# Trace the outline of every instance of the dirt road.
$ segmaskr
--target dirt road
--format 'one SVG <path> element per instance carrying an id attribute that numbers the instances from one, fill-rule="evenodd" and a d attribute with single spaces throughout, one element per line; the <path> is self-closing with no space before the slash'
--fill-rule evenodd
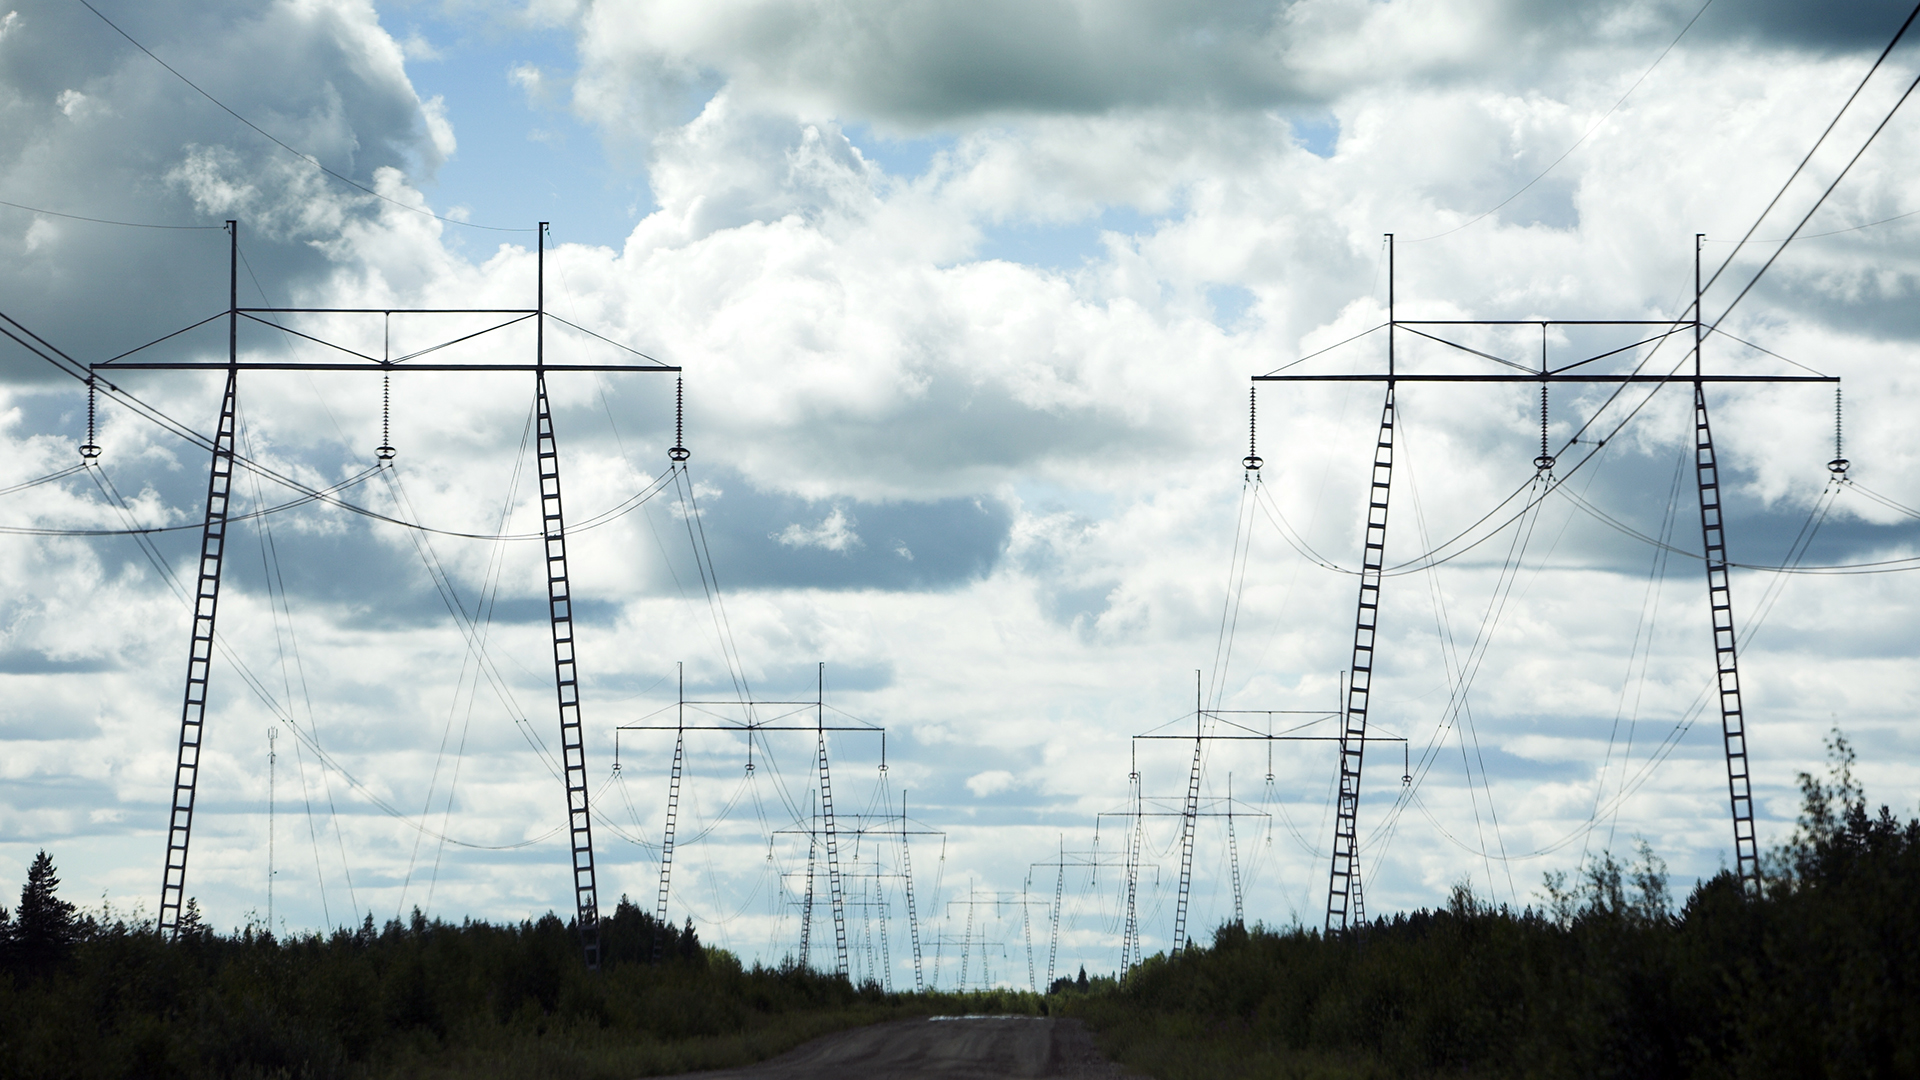
<path id="1" fill-rule="evenodd" d="M 746 1068 L 688 1074 L 668 1080 L 1002 1080 L 1006 1078 L 1059 1078 L 1063 1080 L 1115 1080 L 1132 1075 L 1103 1059 L 1078 1021 L 1025 1017 L 961 1017 L 906 1020 L 860 1028 L 818 1039 L 776 1058 Z"/>

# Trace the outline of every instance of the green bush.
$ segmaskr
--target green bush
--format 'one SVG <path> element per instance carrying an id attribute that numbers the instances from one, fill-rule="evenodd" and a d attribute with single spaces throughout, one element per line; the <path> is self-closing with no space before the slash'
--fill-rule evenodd
<path id="1" fill-rule="evenodd" d="M 1726 871 L 1696 887 L 1677 912 L 1669 904 L 1665 867 L 1644 844 L 1631 867 L 1603 855 L 1576 884 L 1549 874 L 1543 908 L 1518 911 L 1484 905 L 1459 886 L 1446 908 L 1380 918 L 1348 934 L 1327 936 L 1310 929 L 1221 926 L 1209 946 L 1147 959 L 1109 994 L 1058 998 L 1064 1011 L 1087 1018 L 1113 1055 L 1163 1077 L 1438 1075 L 1557 1077 L 1864 1077 L 1920 1075 L 1920 923 L 1911 914 L 1920 886 L 1920 821 L 1900 822 L 1885 808 L 1872 815 L 1851 775 L 1852 752 L 1836 733 L 1831 781 L 1801 776 L 1804 804 L 1798 832 L 1765 860 L 1762 896 L 1749 899 Z"/>
<path id="2" fill-rule="evenodd" d="M 575 928 L 552 914 L 515 925 L 412 919 L 281 939 L 250 928 L 226 937 L 205 929 L 193 908 L 176 940 L 166 941 L 149 925 L 79 917 L 55 898 L 52 861 L 42 853 L 21 906 L 26 920 L 0 912 L 0 1075 L 13 1079 L 104 1077 L 378 1077 L 385 1076 L 624 1077 L 744 1064 L 845 1026 L 937 1011 L 1034 1011 L 1039 1001 L 1030 995 L 895 995 L 795 965 L 744 967 L 732 954 L 702 946 L 692 926 L 660 925 L 623 898 L 602 924 L 602 971 L 585 970 Z"/>

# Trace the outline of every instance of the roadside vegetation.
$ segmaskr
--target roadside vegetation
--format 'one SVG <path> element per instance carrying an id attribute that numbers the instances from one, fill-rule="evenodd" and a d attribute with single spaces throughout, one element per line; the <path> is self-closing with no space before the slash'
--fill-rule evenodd
<path id="1" fill-rule="evenodd" d="M 1665 866 L 1644 846 L 1630 867 L 1603 855 L 1575 882 L 1549 874 L 1540 906 L 1518 911 L 1483 904 L 1461 885 L 1445 908 L 1377 919 L 1359 932 L 1330 938 L 1313 929 L 1221 926 L 1209 946 L 1149 959 L 1111 990 L 1060 988 L 1057 1011 L 1085 1019 L 1110 1057 L 1164 1080 L 1305 1077 L 1866 1077 L 1920 1076 L 1920 819 L 1903 823 L 1884 807 L 1874 814 L 1851 774 L 1852 754 L 1836 733 L 1833 771 L 1826 782 L 1802 774 L 1803 808 L 1796 834 L 1765 858 L 1763 897 L 1748 902 L 1729 872 L 1697 886 L 1677 909 L 1670 903 Z"/>
<path id="2" fill-rule="evenodd" d="M 191 907 L 177 941 L 104 911 L 84 914 L 60 898 L 54 861 L 42 852 L 13 911 L 0 908 L 0 1077 L 16 1080 L 94 1077 L 611 1080 L 750 1064 L 839 1029 L 924 1014 L 1059 1014 L 1085 1020 L 1111 1058 L 1161 1080 L 1333 1077 L 1908 1077 L 1920 1075 L 1920 822 L 1870 810 L 1839 736 L 1829 778 L 1801 777 L 1804 805 L 1796 834 L 1766 855 L 1763 896 L 1751 901 L 1725 872 L 1673 903 L 1664 865 L 1644 844 L 1630 865 L 1602 855 L 1575 880 L 1550 874 L 1535 908 L 1490 907 L 1459 886 L 1445 907 L 1377 919 L 1357 933 L 1328 937 L 1314 929 L 1220 926 L 1208 944 L 1149 959 L 1121 980 L 1079 972 L 1040 996 L 1017 992 L 894 994 L 792 965 L 744 967 L 728 952 L 703 946 L 692 926 L 661 925 L 624 898 L 602 922 L 603 970 L 585 971 L 573 928 L 553 915 L 512 926 L 424 919 L 281 939 L 251 928 L 223 935 L 204 927 Z"/>
<path id="3" fill-rule="evenodd" d="M 915 1015 L 1038 1011 L 1040 999 L 1026 993 L 896 995 L 793 965 L 745 968 L 728 952 L 702 946 L 692 927 L 662 926 L 625 899 L 602 922 L 603 971 L 585 971 L 574 929 L 553 915 L 515 925 L 413 919 L 282 940 L 250 928 L 224 936 L 201 926 L 191 908 L 178 941 L 164 941 L 149 924 L 80 913 L 58 897 L 55 865 L 44 852 L 34 863 L 18 907 L 0 918 L 6 972 L 0 976 L 0 1075 L 13 1080 L 104 1078 L 498 1078 L 611 1080 L 747 1064 L 844 1028 Z"/>

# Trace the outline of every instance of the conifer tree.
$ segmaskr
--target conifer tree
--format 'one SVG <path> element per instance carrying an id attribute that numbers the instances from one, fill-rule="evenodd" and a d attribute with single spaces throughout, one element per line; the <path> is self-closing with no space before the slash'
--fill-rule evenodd
<path id="1" fill-rule="evenodd" d="M 58 898 L 57 891 L 59 880 L 49 854 L 42 849 L 32 863 L 15 913 L 11 944 L 14 963 L 29 973 L 39 973 L 50 969 L 65 959 L 74 944 L 75 932 L 74 905 Z"/>

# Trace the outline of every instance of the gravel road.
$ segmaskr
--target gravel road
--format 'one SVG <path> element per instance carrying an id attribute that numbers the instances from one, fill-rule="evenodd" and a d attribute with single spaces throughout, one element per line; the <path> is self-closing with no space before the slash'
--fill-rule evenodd
<path id="1" fill-rule="evenodd" d="M 855 1029 L 815 1040 L 785 1054 L 750 1067 L 688 1074 L 667 1080 L 1002 1080 L 1006 1078 L 1059 1078 L 1063 1080 L 1121 1080 L 1132 1075 L 1102 1057 L 1078 1020 L 1026 1017 L 945 1017 L 899 1021 Z"/>

